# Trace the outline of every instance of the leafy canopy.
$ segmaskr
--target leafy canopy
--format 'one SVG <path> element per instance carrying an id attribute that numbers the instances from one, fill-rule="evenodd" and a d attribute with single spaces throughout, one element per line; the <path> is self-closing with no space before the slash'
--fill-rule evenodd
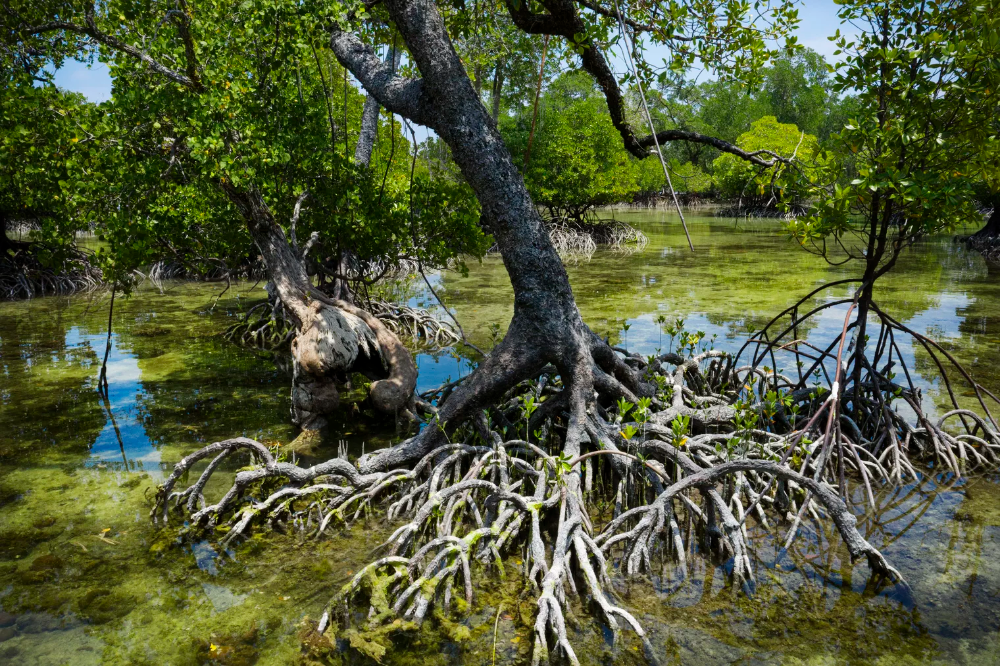
<path id="1" fill-rule="evenodd" d="M 840 11 L 840 19 L 865 28 L 855 40 L 839 34 L 833 39 L 843 60 L 834 77 L 834 91 L 856 95 L 858 112 L 821 154 L 818 168 L 808 173 L 808 191 L 815 203 L 810 215 L 790 227 L 801 242 L 824 254 L 830 241 L 853 257 L 865 260 L 870 281 L 890 269 L 903 249 L 925 235 L 949 230 L 964 222 L 977 220 L 973 188 L 982 176 L 978 168 L 997 152 L 1000 73 L 1000 12 L 996 2 L 953 2 L 927 3 L 916 0 L 892 0 L 885 2 L 845 2 Z"/>
<path id="2" fill-rule="evenodd" d="M 783 168 L 775 170 L 764 170 L 728 153 L 717 157 L 713 163 L 714 181 L 720 194 L 729 199 L 745 198 L 751 200 L 774 196 L 776 200 L 798 200 L 807 192 L 797 177 L 798 172 Z M 738 138 L 737 146 L 747 151 L 769 151 L 786 158 L 793 158 L 800 163 L 799 169 L 811 169 L 813 160 L 818 150 L 818 142 L 815 136 L 807 134 L 794 125 L 781 123 L 773 116 L 765 116 L 752 123 L 751 129 Z"/>
<path id="3" fill-rule="evenodd" d="M 588 209 L 596 206 L 630 200 L 639 190 L 639 162 L 623 148 L 620 134 L 611 121 L 604 98 L 586 73 L 578 71 L 564 74 L 551 84 L 540 101 L 539 116 L 527 166 L 522 168 L 526 183 L 534 201 L 559 214 L 580 219 Z M 507 144 L 517 159 L 526 154 L 532 113 L 530 108 L 500 125 Z"/>
<path id="4" fill-rule="evenodd" d="M 478 225 L 478 207 L 468 187 L 452 180 L 433 179 L 418 171 L 411 184 L 410 146 L 397 123 L 384 114 L 370 167 L 352 162 L 364 97 L 325 47 L 328 24 L 338 18 L 341 4 L 322 0 L 258 0 L 201 2 L 164 13 L 162 7 L 114 0 L 94 7 L 92 16 L 71 7 L 17 2 L 21 54 L 71 48 L 73 54 L 97 52 L 108 62 L 113 80 L 112 100 L 103 106 L 100 167 L 92 171 L 97 187 L 90 205 L 99 212 L 109 246 L 103 259 L 114 277 L 162 258 L 212 265 L 244 263 L 255 255 L 245 217 L 233 203 L 232 192 L 258 192 L 274 217 L 289 232 L 297 203 L 300 213 L 295 230 L 301 246 L 315 232 L 314 254 L 321 268 L 327 258 L 349 250 L 363 262 L 379 266 L 415 257 L 428 266 L 442 266 L 464 253 L 482 254 L 488 242 Z M 45 24 L 54 14 L 75 27 L 94 26 L 85 36 L 70 29 L 42 31 L 34 37 L 23 26 Z M 141 58 L 120 44 L 142 49 Z"/>

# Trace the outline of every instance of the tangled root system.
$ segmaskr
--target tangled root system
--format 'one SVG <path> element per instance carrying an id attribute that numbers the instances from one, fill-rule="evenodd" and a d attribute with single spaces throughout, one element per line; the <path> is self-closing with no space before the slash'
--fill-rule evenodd
<path id="1" fill-rule="evenodd" d="M 152 518 L 163 522 L 179 511 L 193 529 L 223 532 L 226 544 L 246 538 L 254 529 L 282 529 L 316 539 L 375 510 L 396 528 L 379 554 L 333 598 L 317 629 L 322 636 L 364 618 L 365 631 L 387 631 L 400 619 L 407 627 L 454 609 L 454 598 L 473 603 L 477 578 L 517 566 L 535 598 L 533 664 L 547 661 L 553 652 L 579 663 L 565 624 L 570 603 L 579 599 L 616 634 L 630 630 L 656 661 L 645 630 L 615 593 L 620 581 L 653 573 L 654 561 L 672 560 L 681 574 L 696 550 L 725 562 L 734 587 L 753 593 L 756 554 L 748 526 L 756 532 L 780 530 L 786 547 L 815 521 L 827 520 L 834 524 L 853 558 L 868 562 L 872 587 L 903 583 L 901 575 L 859 531 L 847 500 L 855 483 L 873 503 L 874 487 L 916 475 L 920 462 L 931 458 L 961 474 L 973 468 L 994 468 L 1000 459 L 1000 436 L 991 416 L 956 407 L 933 421 L 922 412 L 918 390 L 910 383 L 898 384 L 887 369 L 902 363 L 894 336 L 907 333 L 939 355 L 944 352 L 873 306 L 882 323 L 873 355 L 859 356 L 862 367 L 856 373 L 843 358 L 852 327 L 849 310 L 842 335 L 826 349 L 804 344 L 791 333 L 803 322 L 795 309 L 756 334 L 737 356 L 691 345 L 686 353 L 643 358 L 621 349 L 599 348 L 593 356 L 616 373 L 593 367 L 593 390 L 582 394 L 551 364 L 511 385 L 486 407 L 455 423 L 441 422 L 441 407 L 458 396 L 459 381 L 421 396 L 427 425 L 410 440 L 351 462 L 341 456 L 310 467 L 294 465 L 256 441 L 240 438 L 215 443 L 184 458 L 160 489 Z M 253 459 L 221 499 L 209 501 L 204 488 L 224 459 L 245 453 Z M 812 369 L 791 378 L 776 370 L 779 353 L 811 361 L 826 382 L 805 383 Z M 180 489 L 177 483 L 197 466 L 201 470 L 193 484 Z"/>

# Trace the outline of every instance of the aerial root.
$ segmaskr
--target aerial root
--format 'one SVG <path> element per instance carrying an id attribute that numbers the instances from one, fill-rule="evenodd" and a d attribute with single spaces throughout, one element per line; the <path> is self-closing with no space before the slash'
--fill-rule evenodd
<path id="1" fill-rule="evenodd" d="M 552 214 L 544 219 L 553 245 L 560 256 L 571 259 L 589 259 L 599 247 L 610 248 L 617 252 L 629 254 L 642 249 L 648 244 L 648 238 L 638 229 L 621 220 L 597 218 L 593 215 L 586 215 L 581 219 L 559 214 Z M 493 245 L 488 252 L 496 252 L 498 247 Z"/>
<path id="2" fill-rule="evenodd" d="M 879 486 L 914 474 L 921 458 L 947 460 L 958 468 L 996 465 L 1000 441 L 990 419 L 958 407 L 932 421 L 919 412 L 915 424 L 877 401 L 891 394 L 919 407 L 914 391 L 874 372 L 857 408 L 844 409 L 843 374 L 835 370 L 829 388 L 808 387 L 759 363 L 741 365 L 727 354 L 710 350 L 645 359 L 605 348 L 596 350 L 591 361 L 597 396 L 565 383 L 555 366 L 538 364 L 532 376 L 518 381 L 491 404 L 451 423 L 447 435 L 433 422 L 408 441 L 354 463 L 339 458 L 303 469 L 255 441 L 241 438 L 213 444 L 183 459 L 159 492 L 153 518 L 166 521 L 174 510 L 189 515 L 192 530 L 227 525 L 224 541 L 231 545 L 260 527 L 294 531 L 302 538 L 317 538 L 379 510 L 395 526 L 376 559 L 352 578 L 330 605 L 324 630 L 351 620 L 337 609 L 367 609 L 366 631 L 385 630 L 396 619 L 414 623 L 473 604 L 477 577 L 491 571 L 505 575 L 515 557 L 535 597 L 533 664 L 546 662 L 553 651 L 575 664 L 578 660 L 566 628 L 569 603 L 578 597 L 616 634 L 628 629 L 656 660 L 642 625 L 616 598 L 616 586 L 624 579 L 657 574 L 657 563 L 671 559 L 682 576 L 695 548 L 726 563 L 735 587 L 753 595 L 760 566 L 754 543 L 768 533 L 787 530 L 786 547 L 802 532 L 830 520 L 854 559 L 866 560 L 875 586 L 903 582 L 903 577 L 857 529 L 850 482 L 871 502 Z M 255 464 L 238 472 L 229 491 L 213 505 L 203 497 L 210 477 L 235 458 L 250 453 Z M 468 379 L 425 394 L 425 403 L 443 411 L 449 396 L 470 393 Z M 197 480 L 181 491 L 174 487 L 196 465 L 205 465 Z M 868 419 L 880 413 L 882 427 L 877 430 Z M 602 513 L 600 497 L 615 508 Z"/>
<path id="3" fill-rule="evenodd" d="M 415 343 L 434 348 L 441 348 L 455 345 L 462 341 L 462 336 L 451 322 L 437 318 L 429 311 L 404 305 L 378 300 L 371 300 L 369 311 L 378 318 L 394 333 L 400 337 L 408 338 Z"/>
<path id="4" fill-rule="evenodd" d="M 5 300 L 28 299 L 38 296 L 55 295 L 66 295 L 82 291 L 86 292 L 95 290 L 103 284 L 101 271 L 92 263 L 90 254 L 74 248 L 61 248 L 59 252 L 61 258 L 57 265 L 45 265 L 39 259 L 35 252 L 43 247 L 38 243 L 25 243 L 23 248 L 10 255 L 0 252 L 0 298 Z"/>
<path id="5" fill-rule="evenodd" d="M 984 258 L 991 262 L 1000 263 L 1000 238 L 993 236 L 987 236 L 977 237 L 974 235 L 967 239 L 968 245 L 983 255 Z"/>
<path id="6" fill-rule="evenodd" d="M 861 330 L 861 315 L 851 318 L 859 308 L 859 297 L 830 300 L 806 311 L 805 303 L 825 289 L 859 281 L 841 280 L 818 288 L 775 317 L 748 340 L 736 355 L 736 363 L 746 352 L 752 359 L 744 367 L 758 379 L 757 398 L 767 404 L 766 391 L 779 399 L 772 409 L 776 421 L 784 421 L 790 429 L 823 411 L 826 427 L 813 430 L 825 438 L 818 454 L 828 461 L 836 458 L 836 469 L 827 466 L 822 474 L 835 486 L 844 482 L 847 469 L 859 475 L 871 502 L 874 481 L 900 482 L 905 478 L 917 478 L 916 466 L 910 456 L 932 460 L 960 477 L 968 471 L 994 469 L 1000 462 L 1000 428 L 990 408 L 1000 406 L 1000 399 L 975 381 L 971 374 L 941 345 L 896 320 L 873 301 L 864 302 L 866 310 L 876 316 L 877 327 L 865 320 L 865 331 Z M 920 389 L 916 387 L 897 338 L 904 335 L 928 355 L 942 382 L 951 410 L 935 422 L 925 414 Z M 823 349 L 798 338 L 798 331 L 814 317 L 834 307 L 849 305 L 842 332 Z M 980 414 L 959 405 L 953 383 L 955 373 L 970 387 Z M 787 377 L 774 370 L 784 363 L 795 368 L 796 376 Z M 857 339 L 861 334 L 875 343 L 859 347 Z M 902 405 L 912 414 L 905 416 L 896 405 Z M 824 383 L 816 381 L 822 375 Z"/>

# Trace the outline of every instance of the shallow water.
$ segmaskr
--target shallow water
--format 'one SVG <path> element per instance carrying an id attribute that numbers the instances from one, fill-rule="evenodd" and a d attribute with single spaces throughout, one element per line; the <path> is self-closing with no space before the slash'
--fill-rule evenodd
<path id="1" fill-rule="evenodd" d="M 286 444 L 296 436 L 288 421 L 288 373 L 279 357 L 238 349 L 217 334 L 262 294 L 258 286 L 240 284 L 217 301 L 218 285 L 168 284 L 164 292 L 149 288 L 115 304 L 107 402 L 94 391 L 106 340 L 108 295 L 0 304 L 0 610 L 0 664 L 158 663 L 291 663 L 299 652 L 298 626 L 305 615 L 316 617 L 328 599 L 368 557 L 386 530 L 374 520 L 317 545 L 278 535 L 260 536 L 231 552 L 221 552 L 210 542 L 176 544 L 173 530 L 158 531 L 150 524 L 148 496 L 176 461 L 205 443 L 239 435 Z M 758 593 L 750 600 L 726 587 L 722 568 L 695 557 L 683 579 L 669 562 L 651 584 L 632 584 L 623 601 L 640 615 L 666 663 L 1000 663 L 1000 490 L 992 478 L 963 482 L 932 473 L 917 483 L 879 494 L 880 510 L 861 519 L 862 530 L 904 574 L 911 587 L 866 594 L 867 566 L 848 563 L 846 551 L 825 525 L 812 526 L 788 553 L 778 550 L 765 530 L 756 534 Z M 675 219 L 659 214 L 629 214 L 650 238 L 649 246 L 631 255 L 606 251 L 567 266 L 584 319 L 597 331 L 644 354 L 674 344 L 654 320 L 682 318 L 719 348 L 736 349 L 745 333 L 820 284 L 852 275 L 798 249 L 771 223 L 756 224 L 751 234 L 722 219 L 690 218 L 696 252 L 690 254 Z M 884 307 L 910 326 L 941 341 L 988 389 L 1000 389 L 1000 280 L 978 257 L 946 239 L 931 239 L 908 254 L 878 296 Z M 518 621 L 530 618 L 530 604 L 511 602 L 509 585 L 488 584 L 469 617 L 472 639 L 460 645 L 422 635 L 399 644 L 387 661 L 491 663 L 497 600 L 506 600 L 498 625 L 497 664 L 525 660 L 531 640 Z M 490 324 L 505 325 L 511 312 L 509 283 L 498 259 L 490 257 L 464 277 L 450 273 L 432 278 L 440 294 L 479 346 L 491 345 Z M 315 456 L 334 455 L 337 441 L 346 439 L 353 454 L 398 440 L 391 426 L 363 425 L 346 419 L 332 424 Z M 576 632 L 586 662 L 627 661 L 633 647 L 627 635 L 612 649 L 598 626 L 582 617 Z M 945 411 L 947 396 L 925 351 L 902 345 L 930 411 Z M 447 353 L 418 355 L 421 389 L 468 372 L 468 363 Z M 831 311 L 800 334 L 813 341 L 839 333 L 844 312 Z M 409 289 L 412 303 L 431 305 L 430 295 L 416 285 Z M 220 477 L 208 491 L 220 492 L 228 479 Z M 972 398 L 956 386 L 963 404 Z"/>

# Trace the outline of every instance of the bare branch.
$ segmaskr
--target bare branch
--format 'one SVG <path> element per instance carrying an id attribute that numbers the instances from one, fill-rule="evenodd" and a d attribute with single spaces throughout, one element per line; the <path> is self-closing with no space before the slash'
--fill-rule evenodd
<path id="1" fill-rule="evenodd" d="M 783 157 L 776 152 L 768 150 L 746 151 L 733 144 L 717 138 L 691 131 L 676 129 L 658 131 L 655 136 L 655 140 L 661 144 L 674 141 L 684 141 L 712 146 L 722 152 L 732 154 L 755 165 L 767 168 L 773 167 L 779 164 L 792 164 L 792 159 Z M 654 145 L 654 137 L 650 135 L 639 140 L 637 144 L 647 150 Z M 770 156 L 770 160 L 763 159 L 762 156 Z"/>

